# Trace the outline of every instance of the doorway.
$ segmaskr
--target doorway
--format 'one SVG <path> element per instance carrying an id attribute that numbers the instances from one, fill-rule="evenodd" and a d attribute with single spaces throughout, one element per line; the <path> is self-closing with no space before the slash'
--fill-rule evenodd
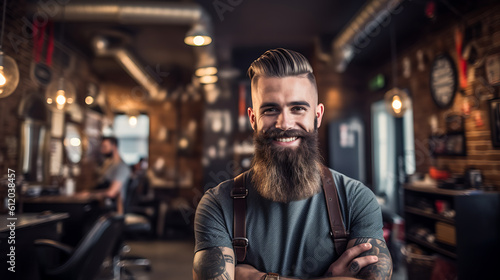
<path id="1" fill-rule="evenodd" d="M 396 118 L 387 112 L 384 100 L 372 104 L 371 109 L 372 131 L 372 163 L 373 185 L 375 194 L 385 199 L 386 206 L 398 213 L 402 215 L 402 201 L 401 196 L 402 190 L 402 186 L 406 180 L 406 176 L 415 172 L 414 130 L 413 129 L 413 112 L 411 107 L 407 110 L 402 118 Z"/>

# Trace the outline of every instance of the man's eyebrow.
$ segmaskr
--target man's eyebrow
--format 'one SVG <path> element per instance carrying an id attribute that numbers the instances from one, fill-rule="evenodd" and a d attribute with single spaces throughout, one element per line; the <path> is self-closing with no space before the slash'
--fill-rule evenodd
<path id="1" fill-rule="evenodd" d="M 280 106 L 276 103 L 270 102 L 265 102 L 267 103 L 263 103 L 260 107 L 260 109 L 267 107 L 278 107 Z"/>
<path id="2" fill-rule="evenodd" d="M 309 103 L 305 101 L 297 101 L 295 102 L 291 102 L 287 105 L 290 106 L 295 106 L 299 105 L 309 107 L 311 107 Z"/>
<path id="3" fill-rule="evenodd" d="M 302 106 L 311 107 L 309 103 L 305 101 L 295 101 L 287 104 L 287 106 Z M 267 107 L 279 107 L 279 105 L 278 103 L 270 102 L 264 102 L 260 107 L 260 109 Z"/>

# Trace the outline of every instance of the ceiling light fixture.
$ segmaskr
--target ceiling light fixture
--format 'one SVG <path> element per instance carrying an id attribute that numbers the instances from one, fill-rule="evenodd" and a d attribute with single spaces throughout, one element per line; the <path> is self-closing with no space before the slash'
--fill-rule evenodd
<path id="1" fill-rule="evenodd" d="M 218 77 L 215 75 L 207 75 L 199 78 L 200 83 L 203 84 L 213 84 L 217 82 L 218 81 Z"/>
<path id="2" fill-rule="evenodd" d="M 61 72 L 59 78 L 51 82 L 47 87 L 45 94 L 46 101 L 48 105 L 51 110 L 60 111 L 67 111 L 71 105 L 76 101 L 76 90 L 73 84 L 68 80 L 64 76 L 63 72 L 64 68 L 61 66 Z M 65 26 L 64 17 L 64 13 L 63 18 L 60 30 L 59 41 L 60 44 L 63 45 L 64 28 Z"/>
<path id="3" fill-rule="evenodd" d="M 398 82 L 397 79 L 397 60 L 396 47 L 394 25 L 393 23 L 391 26 L 390 40 L 391 48 L 392 78 L 393 88 L 386 92 L 384 97 L 384 101 L 386 108 L 389 113 L 395 117 L 399 118 L 403 117 L 407 109 L 411 107 L 411 99 L 409 95 L 407 90 L 403 90 L 397 87 Z"/>
<path id="4" fill-rule="evenodd" d="M 3 45 L 3 39 L 5 23 L 6 12 L 7 4 L 7 0 L 5 0 L 3 6 L 2 25 L 0 35 L 0 98 L 4 98 L 12 94 L 17 87 L 19 82 L 19 70 L 17 64 L 15 60 L 9 56 L 5 55 L 2 49 Z"/>
<path id="5" fill-rule="evenodd" d="M 218 70 L 217 67 L 211 66 L 207 67 L 202 67 L 198 68 L 195 72 L 195 75 L 199 77 L 210 75 L 214 75 L 217 74 Z"/>
<path id="6" fill-rule="evenodd" d="M 47 104 L 51 110 L 67 110 L 69 106 L 75 102 L 76 92 L 75 88 L 72 83 L 67 80 L 63 77 L 61 77 L 50 83 L 46 90 L 45 96 Z"/>
<path id="7" fill-rule="evenodd" d="M 185 44 L 193 46 L 204 46 L 209 45 L 212 41 L 210 34 L 209 34 L 204 26 L 200 24 L 196 24 L 195 26 L 188 31 L 186 35 L 184 40 Z"/>

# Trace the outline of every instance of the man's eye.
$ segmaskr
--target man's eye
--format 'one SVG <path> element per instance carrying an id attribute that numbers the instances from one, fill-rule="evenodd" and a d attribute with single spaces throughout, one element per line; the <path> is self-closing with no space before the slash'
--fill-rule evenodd
<path id="1" fill-rule="evenodd" d="M 265 114 L 271 114 L 279 111 L 275 108 L 269 108 L 267 109 L 266 109 L 262 112 Z"/>
<path id="2" fill-rule="evenodd" d="M 306 108 L 304 107 L 297 106 L 299 107 L 294 107 L 293 106 L 292 111 L 299 112 L 306 111 Z"/>

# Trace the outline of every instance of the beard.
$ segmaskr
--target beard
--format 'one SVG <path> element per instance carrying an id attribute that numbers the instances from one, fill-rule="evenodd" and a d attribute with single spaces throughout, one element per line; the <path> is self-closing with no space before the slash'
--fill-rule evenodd
<path id="1" fill-rule="evenodd" d="M 309 132 L 302 130 L 291 130 L 271 129 L 265 132 L 256 131 L 254 135 L 255 153 L 252 163 L 253 174 L 252 179 L 253 186 L 260 195 L 272 201 L 285 203 L 308 198 L 321 191 L 321 157 L 319 153 L 317 125 L 316 119 L 314 132 Z M 300 140 L 299 146 L 295 148 L 290 148 L 277 146 L 272 143 L 275 139 L 283 137 L 298 137 Z"/>

